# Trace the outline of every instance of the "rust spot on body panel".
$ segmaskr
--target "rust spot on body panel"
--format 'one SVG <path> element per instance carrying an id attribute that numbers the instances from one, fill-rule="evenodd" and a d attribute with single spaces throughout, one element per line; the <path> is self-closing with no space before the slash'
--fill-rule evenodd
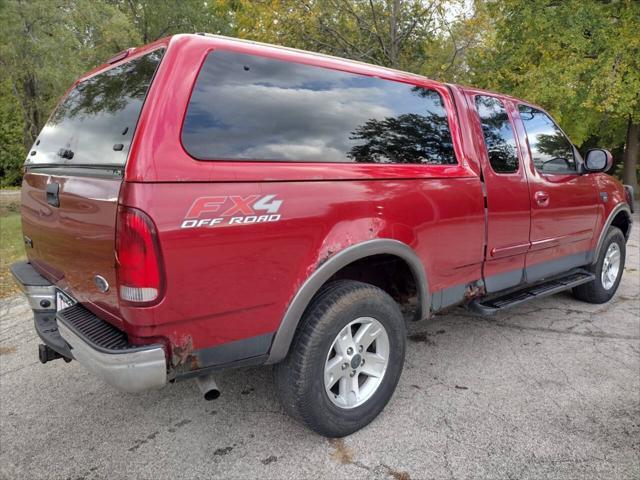
<path id="1" fill-rule="evenodd" d="M 173 345 L 172 352 L 172 364 L 173 366 L 182 370 L 190 370 L 197 369 L 197 360 L 193 353 L 193 338 L 189 335 L 184 337 L 179 345 Z"/>
<path id="2" fill-rule="evenodd" d="M 471 300 L 480 297 L 484 296 L 486 294 L 486 290 L 484 284 L 479 281 L 468 285 L 465 292 L 465 300 Z"/>

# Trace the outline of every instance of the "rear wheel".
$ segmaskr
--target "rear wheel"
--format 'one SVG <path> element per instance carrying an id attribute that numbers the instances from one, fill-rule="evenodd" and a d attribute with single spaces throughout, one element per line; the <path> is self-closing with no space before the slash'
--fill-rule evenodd
<path id="1" fill-rule="evenodd" d="M 599 304 L 609 301 L 615 293 L 620 283 L 624 268 L 626 252 L 626 245 L 625 238 L 621 230 L 616 227 L 610 227 L 605 239 L 598 258 L 596 262 L 590 269 L 596 278 L 592 281 L 574 288 L 572 291 L 575 297 L 586 302 Z"/>
<path id="2" fill-rule="evenodd" d="M 287 358 L 275 367 L 275 378 L 281 402 L 288 413 L 321 435 L 332 437 L 341 437 L 354 432 L 367 425 L 382 411 L 394 392 L 403 367 L 406 335 L 404 320 L 397 304 L 387 293 L 377 287 L 354 281 L 343 280 L 327 284 L 317 295 L 305 312 Z"/>

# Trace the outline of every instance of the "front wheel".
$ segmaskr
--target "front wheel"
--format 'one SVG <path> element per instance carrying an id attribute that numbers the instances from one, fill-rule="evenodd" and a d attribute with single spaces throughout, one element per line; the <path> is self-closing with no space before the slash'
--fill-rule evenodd
<path id="1" fill-rule="evenodd" d="M 610 227 L 607 233 L 598 258 L 596 262 L 591 268 L 592 273 L 595 275 L 595 279 L 588 283 L 573 288 L 572 292 L 575 297 L 586 302 L 598 304 L 604 303 L 610 300 L 615 293 L 621 280 L 625 262 L 626 250 L 626 243 L 625 238 L 621 230 L 616 227 Z"/>
<path id="2" fill-rule="evenodd" d="M 275 379 L 281 401 L 286 412 L 320 434 L 329 437 L 342 437 L 363 428 L 383 410 L 394 392 L 404 364 L 406 333 L 403 317 L 397 304 L 386 292 L 374 286 L 354 281 L 342 280 L 328 284 L 318 293 L 305 312 L 287 358 L 275 367 Z"/>

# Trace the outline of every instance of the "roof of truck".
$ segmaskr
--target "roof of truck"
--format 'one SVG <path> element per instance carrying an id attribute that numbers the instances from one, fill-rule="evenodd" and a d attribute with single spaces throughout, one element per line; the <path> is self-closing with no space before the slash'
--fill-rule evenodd
<path id="1" fill-rule="evenodd" d="M 173 41 L 186 37 L 196 37 L 204 40 L 208 40 L 217 45 L 228 46 L 240 45 L 245 46 L 252 46 L 256 52 L 287 52 L 301 58 L 328 60 L 331 64 L 341 64 L 345 67 L 349 65 L 354 65 L 367 70 L 373 75 L 377 74 L 395 79 L 408 81 L 415 80 L 453 86 L 478 93 L 484 93 L 509 99 L 539 108 L 540 107 L 525 100 L 507 94 L 460 84 L 449 83 L 431 79 L 422 75 L 351 59 L 310 51 L 284 46 L 208 33 L 188 33 L 169 36 L 139 47 L 133 47 L 118 53 L 105 62 L 81 76 L 77 81 L 81 81 L 88 78 L 105 69 L 122 62 L 132 57 L 137 56 L 161 46 L 167 46 Z"/>

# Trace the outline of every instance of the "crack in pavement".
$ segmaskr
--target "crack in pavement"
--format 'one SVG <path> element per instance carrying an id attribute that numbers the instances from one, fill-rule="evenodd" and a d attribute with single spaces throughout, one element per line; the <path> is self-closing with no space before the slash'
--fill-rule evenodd
<path id="1" fill-rule="evenodd" d="M 578 336 L 590 338 L 603 339 L 628 340 L 640 340 L 640 336 L 630 335 L 625 335 L 602 332 L 576 332 L 567 330 L 555 329 L 551 329 L 544 327 L 526 326 L 510 324 L 505 321 L 488 319 L 480 317 L 478 320 L 492 325 L 522 331 L 533 331 L 547 333 L 551 333 Z"/>

